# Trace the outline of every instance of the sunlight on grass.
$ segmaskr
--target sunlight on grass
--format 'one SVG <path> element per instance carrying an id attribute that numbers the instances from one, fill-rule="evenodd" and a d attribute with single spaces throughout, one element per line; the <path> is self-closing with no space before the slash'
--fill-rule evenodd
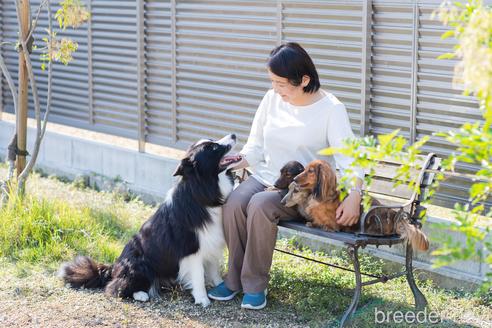
<path id="1" fill-rule="evenodd" d="M 108 262 L 114 261 L 121 251 L 124 243 L 138 228 L 129 226 L 125 218 L 115 214 L 116 209 L 110 208 L 106 211 L 95 210 L 88 208 L 73 208 L 64 202 L 53 200 L 39 200 L 28 196 L 23 200 L 13 196 L 8 204 L 0 210 L 0 257 L 5 257 L 15 261 L 22 261 L 30 263 L 59 261 L 68 259 L 77 254 L 89 254 L 99 261 Z"/>

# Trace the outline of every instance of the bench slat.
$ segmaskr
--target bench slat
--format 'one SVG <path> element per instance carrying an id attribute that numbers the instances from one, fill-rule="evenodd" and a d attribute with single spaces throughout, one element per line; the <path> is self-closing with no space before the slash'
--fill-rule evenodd
<path id="1" fill-rule="evenodd" d="M 364 246 L 369 244 L 374 245 L 392 245 L 400 243 L 404 241 L 400 236 L 391 236 L 377 237 L 360 235 L 356 235 L 351 233 L 341 232 L 330 232 L 317 228 L 309 227 L 305 225 L 305 223 L 292 220 L 294 221 L 280 221 L 278 225 L 282 227 L 287 228 L 293 230 L 315 235 L 335 240 L 351 245 L 355 245 Z"/>
<path id="2" fill-rule="evenodd" d="M 381 194 L 394 197 L 405 199 L 410 199 L 413 193 L 412 189 L 407 186 L 409 185 L 402 184 L 394 188 L 394 183 L 393 181 L 373 179 L 371 186 L 366 190 L 376 194 Z"/>
<path id="3" fill-rule="evenodd" d="M 400 161 L 396 160 L 393 158 L 392 158 L 387 157 L 377 162 L 381 163 L 394 164 L 400 165 L 403 163 Z M 421 166 L 425 163 L 427 156 L 425 155 L 416 155 L 415 160 L 416 158 L 415 163 L 420 166 Z M 367 147 L 362 146 L 358 149 L 362 151 Z"/>
<path id="4" fill-rule="evenodd" d="M 380 164 L 378 164 L 375 168 L 375 172 L 374 176 L 376 177 L 388 179 L 394 179 L 397 173 L 397 171 L 400 166 L 401 165 Z M 415 168 L 411 168 L 410 171 L 410 179 L 411 179 L 416 176 L 420 173 L 420 169 Z M 402 178 L 402 181 L 409 181 L 407 180 L 403 180 Z"/>

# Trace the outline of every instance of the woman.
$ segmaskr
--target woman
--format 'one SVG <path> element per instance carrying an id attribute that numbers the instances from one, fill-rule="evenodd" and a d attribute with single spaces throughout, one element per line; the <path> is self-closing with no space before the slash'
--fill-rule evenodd
<path id="1" fill-rule="evenodd" d="M 234 190 L 223 207 L 223 220 L 225 237 L 229 252 L 228 272 L 223 282 L 208 292 L 210 298 L 223 301 L 233 299 L 236 294 L 242 290 L 244 294 L 241 307 L 251 309 L 260 309 L 266 306 L 266 292 L 277 232 L 277 224 L 279 220 L 290 219 L 297 216 L 296 210 L 282 206 L 280 194 L 274 191 L 265 191 L 266 187 L 273 185 L 282 166 L 290 160 L 296 160 L 305 165 L 315 158 L 318 151 L 329 146 L 337 147 L 342 145 L 342 140 L 353 136 L 345 107 L 335 96 L 320 89 L 320 84 L 316 68 L 306 51 L 296 43 L 286 43 L 276 48 L 271 52 L 268 64 L 268 72 L 274 89 L 267 92 L 257 110 L 248 140 L 240 153 L 244 159 L 236 165 L 236 169 L 249 167 L 254 174 Z M 360 208 L 363 171 L 358 171 L 357 187 L 353 189 L 337 210 L 338 223 L 342 225 L 351 225 L 358 221 Z M 349 166 L 351 159 L 340 155 L 334 155 L 338 167 L 343 170 Z M 331 163 L 333 158 L 326 158 Z"/>

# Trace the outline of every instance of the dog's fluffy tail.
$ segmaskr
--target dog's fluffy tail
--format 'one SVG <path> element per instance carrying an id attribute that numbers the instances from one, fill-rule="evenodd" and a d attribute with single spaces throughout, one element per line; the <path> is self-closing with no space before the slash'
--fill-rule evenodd
<path id="1" fill-rule="evenodd" d="M 427 251 L 429 248 L 429 241 L 426 235 L 422 232 L 423 231 L 414 225 L 410 223 L 406 220 L 400 220 L 397 224 L 396 230 L 398 234 L 402 237 L 412 245 L 413 249 L 423 251 Z"/>
<path id="2" fill-rule="evenodd" d="M 112 273 L 113 265 L 106 265 L 97 263 L 88 257 L 84 256 L 77 256 L 72 262 L 64 263 L 60 268 L 60 269 L 57 275 L 73 288 L 102 288 L 106 286 L 111 279 Z"/>

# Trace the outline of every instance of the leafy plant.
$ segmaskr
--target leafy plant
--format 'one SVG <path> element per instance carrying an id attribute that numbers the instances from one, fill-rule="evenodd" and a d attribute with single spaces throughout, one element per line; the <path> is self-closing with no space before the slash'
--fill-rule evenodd
<path id="1" fill-rule="evenodd" d="M 459 61 L 455 68 L 453 84 L 462 86 L 465 95 L 473 95 L 477 98 L 484 121 L 464 123 L 458 130 L 435 133 L 432 137 L 442 137 L 456 146 L 455 151 L 443 160 L 441 172 L 436 175 L 436 181 L 427 197 L 432 197 L 440 183 L 446 176 L 464 176 L 474 181 L 469 191 L 469 198 L 466 204 L 455 204 L 453 221 L 448 224 L 435 225 L 436 227 L 461 233 L 466 236 L 466 243 L 459 242 L 448 237 L 439 248 L 432 253 L 435 257 L 434 266 L 448 265 L 452 262 L 480 257 L 492 268 L 492 241 L 490 237 L 492 218 L 492 210 L 487 210 L 484 202 L 490 198 L 492 191 L 492 8 L 483 4 L 481 0 L 469 0 L 465 3 L 444 1 L 432 16 L 437 17 L 451 29 L 443 34 L 442 38 L 454 37 L 457 42 L 452 53 L 444 54 L 438 58 L 444 59 L 457 58 Z M 376 161 L 385 158 L 393 158 L 404 164 L 397 171 L 395 186 L 409 180 L 409 186 L 420 193 L 419 186 L 415 183 L 417 177 L 412 178 L 410 173 L 412 168 L 417 169 L 421 168 L 416 160 L 416 155 L 420 154 L 422 146 L 431 138 L 427 136 L 411 144 L 395 130 L 390 134 L 366 137 L 361 139 L 346 140 L 343 148 L 326 148 L 319 153 L 327 155 L 339 153 L 355 158 L 351 167 L 362 167 L 368 173 L 365 179 L 366 186 L 371 186 Z M 456 164 L 460 162 L 475 165 L 479 169 L 472 175 L 456 172 Z M 342 180 L 342 184 L 353 184 L 355 179 L 351 177 L 350 170 Z M 492 273 L 488 273 L 488 279 L 485 288 L 492 287 Z M 364 196 L 364 208 L 370 207 L 368 197 Z"/>

